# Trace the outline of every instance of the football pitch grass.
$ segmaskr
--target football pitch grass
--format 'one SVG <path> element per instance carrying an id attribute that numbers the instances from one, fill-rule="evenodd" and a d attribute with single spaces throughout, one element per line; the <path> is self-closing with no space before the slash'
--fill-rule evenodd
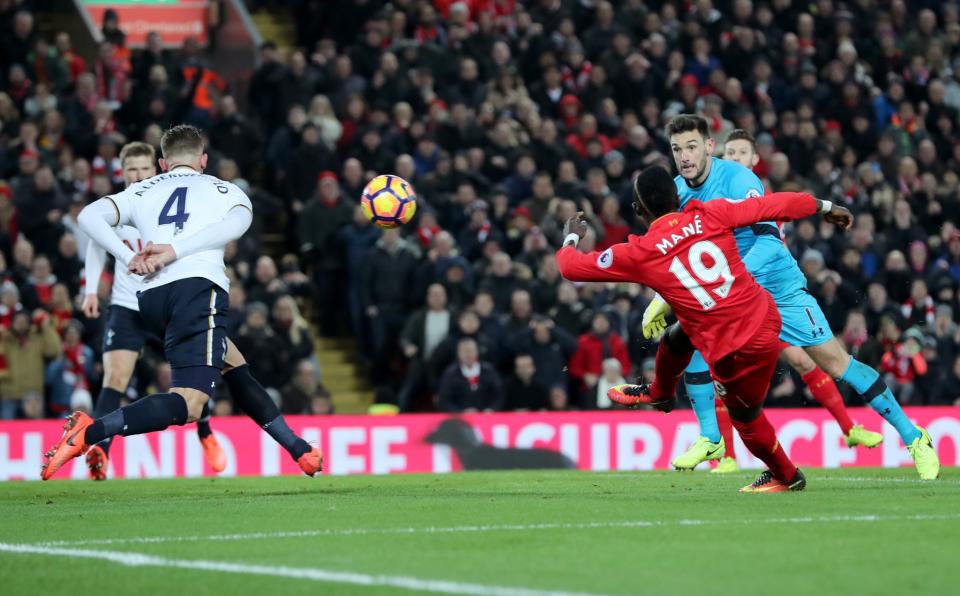
<path id="1" fill-rule="evenodd" d="M 87 482 L 66 481 L 5 483 L 0 487 L 0 590 L 4 594 L 165 594 L 379 594 L 442 593 L 540 596 L 552 592 L 604 594 L 955 594 L 960 576 L 960 469 L 945 469 L 939 482 L 920 482 L 912 469 L 807 470 L 807 492 L 753 496 L 735 491 L 756 476 L 755 470 L 721 478 L 702 472 L 504 472 L 392 476 L 242 478 Z"/>

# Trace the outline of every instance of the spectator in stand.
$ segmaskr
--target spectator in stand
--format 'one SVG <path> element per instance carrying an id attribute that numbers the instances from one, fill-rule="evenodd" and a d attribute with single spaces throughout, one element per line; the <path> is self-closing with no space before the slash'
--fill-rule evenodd
<path id="1" fill-rule="evenodd" d="M 291 216 L 296 216 L 304 211 L 304 205 L 309 203 L 309 199 L 314 193 L 317 186 L 317 181 L 321 175 L 327 173 L 331 174 L 336 165 L 334 155 L 322 141 L 320 129 L 313 122 L 308 122 L 302 127 L 300 144 L 293 152 L 289 169 L 290 173 L 286 179 L 287 189 L 287 195 L 294 198 L 290 204 Z"/>
<path id="2" fill-rule="evenodd" d="M 342 198 L 336 174 L 327 170 L 320 175 L 315 196 L 303 209 L 298 220 L 298 236 L 302 253 L 312 265 L 316 286 L 322 290 L 319 295 L 318 311 L 321 333 L 328 336 L 343 334 L 346 330 L 345 322 L 339 313 L 343 311 L 346 298 L 346 279 L 343 257 L 343 246 L 337 240 L 339 231 L 353 220 L 353 207 Z"/>
<path id="3" fill-rule="evenodd" d="M 928 374 L 928 364 L 922 353 L 922 345 L 923 337 L 920 332 L 912 328 L 905 333 L 902 341 L 895 344 L 882 356 L 881 367 L 887 384 L 901 403 L 908 404 L 914 400 L 916 378 Z"/>
<path id="4" fill-rule="evenodd" d="M 381 363 L 374 369 L 379 375 L 383 374 L 405 322 L 406 313 L 413 304 L 409 292 L 419 254 L 413 245 L 402 239 L 398 230 L 393 229 L 385 231 L 361 264 L 361 301 L 370 326 L 371 338 L 371 360 Z"/>
<path id="5" fill-rule="evenodd" d="M 493 297 L 495 311 L 504 312 L 508 310 L 514 291 L 524 289 L 524 285 L 517 278 L 511 258 L 506 253 L 500 252 L 492 257 L 489 271 L 480 284 L 480 289 Z"/>
<path id="6" fill-rule="evenodd" d="M 549 317 L 559 327 L 575 337 L 589 326 L 593 313 L 579 297 L 575 285 L 568 281 L 562 281 L 557 289 L 557 305 L 548 312 Z"/>
<path id="7" fill-rule="evenodd" d="M 283 295 L 275 301 L 273 309 L 272 326 L 275 333 L 281 340 L 284 346 L 285 352 L 290 360 L 300 361 L 306 359 L 312 359 L 314 355 L 314 339 L 309 324 L 302 315 L 295 299 L 289 295 Z"/>
<path id="8" fill-rule="evenodd" d="M 398 405 L 402 411 L 409 411 L 416 398 L 423 389 L 428 379 L 428 363 L 436 350 L 449 334 L 453 315 L 447 307 L 447 295 L 444 286 L 437 282 L 429 286 L 426 295 L 426 308 L 419 309 L 408 319 L 400 337 L 400 345 L 407 362 L 406 378 L 398 395 Z"/>
<path id="9" fill-rule="evenodd" d="M 25 281 L 22 294 L 25 306 L 29 309 L 42 307 L 46 308 L 50 306 L 53 289 L 58 280 L 52 271 L 49 259 L 44 254 L 34 258 L 29 275 Z"/>
<path id="10" fill-rule="evenodd" d="M 537 383 L 534 378 L 536 371 L 535 362 L 531 354 L 517 354 L 514 359 L 514 374 L 506 381 L 506 409 L 512 411 L 536 411 L 545 410 L 549 403 L 549 396 L 547 388 Z"/>
<path id="11" fill-rule="evenodd" d="M 596 313 L 593 318 L 590 331 L 580 336 L 577 342 L 577 349 L 569 363 L 569 369 L 572 379 L 579 384 L 579 403 L 584 407 L 591 407 L 591 404 L 596 404 L 595 392 L 600 377 L 603 373 L 603 361 L 612 357 L 621 363 L 622 371 L 630 371 L 631 365 L 624 341 L 611 329 L 609 316 L 604 313 Z"/>
<path id="12" fill-rule="evenodd" d="M 960 407 L 960 354 L 954 358 L 950 369 L 945 376 L 943 384 L 939 387 L 937 392 L 932 398 L 930 403 L 933 405 L 951 405 Z"/>
<path id="13" fill-rule="evenodd" d="M 247 289 L 247 299 L 252 302 L 260 302 L 269 307 L 273 306 L 277 300 L 287 292 L 287 286 L 280 277 L 275 261 L 271 257 L 263 256 L 257 260 L 253 278 Z"/>
<path id="14" fill-rule="evenodd" d="M 278 389 L 284 385 L 289 376 L 284 374 L 289 368 L 289 359 L 282 340 L 269 325 L 269 308 L 264 304 L 257 301 L 247 304 L 245 321 L 234 339 L 237 347 L 243 354 L 249 365 L 253 376 L 267 389 Z"/>
<path id="15" fill-rule="evenodd" d="M 602 374 L 596 385 L 596 390 L 593 398 L 584 405 L 588 408 L 607 409 L 613 405 L 607 396 L 607 390 L 614 386 L 622 384 L 627 382 L 623 374 L 622 363 L 615 358 L 607 358 L 602 363 Z"/>
<path id="16" fill-rule="evenodd" d="M 0 419 L 7 420 L 16 418 L 22 402 L 29 394 L 44 394 L 44 374 L 45 362 L 62 354 L 62 343 L 49 317 L 45 311 L 38 309 L 31 314 L 26 311 L 19 311 L 13 314 L 9 330 L 0 328 L 0 387 Z"/>
<path id="17" fill-rule="evenodd" d="M 23 184 L 24 188 L 15 189 L 15 200 L 14 205 L 17 211 L 17 221 L 20 231 L 42 252 L 51 254 L 62 231 L 60 224 L 63 215 L 68 206 L 67 200 L 57 184 L 52 169 L 46 165 L 40 165 L 32 176 L 32 184 Z"/>
<path id="18" fill-rule="evenodd" d="M 51 412 L 58 416 L 62 416 L 78 408 L 77 404 L 87 404 L 85 410 L 88 414 L 92 410 L 91 381 L 94 375 L 97 362 L 94 356 L 94 350 L 89 346 L 82 343 L 83 326 L 77 321 L 70 321 L 64 329 L 62 342 L 63 350 L 62 355 L 47 366 L 45 373 L 45 383 L 50 389 L 50 400 L 48 406 Z"/>
<path id="19" fill-rule="evenodd" d="M 506 398 L 502 380 L 498 372 L 490 363 L 480 361 L 476 342 L 471 337 L 459 340 L 457 347 L 457 362 L 449 366 L 441 378 L 439 388 L 439 409 L 444 412 L 452 412 L 469 413 L 498 411 L 504 408 Z"/>
<path id="20" fill-rule="evenodd" d="M 365 216 L 361 207 L 357 204 L 353 209 L 353 219 L 351 224 L 338 232 L 339 241 L 344 247 L 347 278 L 347 305 L 349 310 L 351 323 L 351 331 L 358 341 L 361 355 L 369 355 L 369 334 L 365 321 L 364 308 L 361 298 L 362 266 L 368 253 L 372 250 L 380 236 L 380 230 L 371 223 Z"/>
<path id="21" fill-rule="evenodd" d="M 566 392 L 567 378 L 567 364 L 577 349 L 577 339 L 555 325 L 553 321 L 540 315 L 534 315 L 528 329 L 522 330 L 507 338 L 508 349 L 514 354 L 527 353 L 533 355 L 535 366 L 535 380 L 552 391 L 556 387 L 563 387 Z"/>
<path id="22" fill-rule="evenodd" d="M 312 401 L 319 396 L 325 396 L 329 398 L 330 394 L 322 384 L 315 364 L 309 360 L 300 360 L 296 364 L 294 373 L 290 381 L 281 391 L 282 400 L 281 405 L 281 411 L 285 414 L 299 415 L 312 413 Z"/>

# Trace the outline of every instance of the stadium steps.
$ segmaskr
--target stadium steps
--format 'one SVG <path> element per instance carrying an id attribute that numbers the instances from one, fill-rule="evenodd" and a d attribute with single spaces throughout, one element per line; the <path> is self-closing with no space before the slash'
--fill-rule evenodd
<path id="1" fill-rule="evenodd" d="M 359 368 L 354 338 L 335 338 L 319 337 L 318 329 L 314 328 L 316 353 L 321 369 L 321 378 L 324 385 L 330 392 L 336 412 L 340 414 L 365 414 L 373 401 L 373 392 L 368 380 L 362 376 Z"/>
<path id="2" fill-rule="evenodd" d="M 70 36 L 74 51 L 86 59 L 90 65 L 97 54 L 96 43 L 77 8 L 73 2 L 44 2 L 42 8 L 34 11 L 36 31 L 52 44 L 57 33 L 63 31 L 67 32 Z"/>
<path id="3" fill-rule="evenodd" d="M 288 50 L 296 46 L 296 23 L 288 10 L 274 10 L 270 11 L 262 10 L 251 15 L 252 20 L 264 41 L 272 41 L 280 48 Z"/>
<path id="4" fill-rule="evenodd" d="M 281 233 L 273 233 L 267 232 L 260 235 L 260 245 L 263 253 L 277 259 L 281 258 L 285 253 L 289 252 L 288 239 L 286 235 Z"/>

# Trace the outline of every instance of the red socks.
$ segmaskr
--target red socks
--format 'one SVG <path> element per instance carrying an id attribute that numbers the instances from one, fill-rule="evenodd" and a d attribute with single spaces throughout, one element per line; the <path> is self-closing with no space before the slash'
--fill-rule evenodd
<path id="1" fill-rule="evenodd" d="M 682 354 L 678 354 L 668 348 L 665 341 L 661 341 L 656 355 L 655 378 L 650 390 L 653 397 L 669 399 L 675 396 L 677 385 L 681 376 L 688 365 L 692 356 L 692 351 Z"/>
<path id="2" fill-rule="evenodd" d="M 721 399 L 715 399 L 715 410 L 718 426 L 720 432 L 725 444 L 725 457 L 736 458 L 733 433 L 733 426 L 726 406 Z"/>
<path id="3" fill-rule="evenodd" d="M 837 421 L 846 436 L 854 424 L 848 413 L 840 393 L 833 379 L 818 366 L 810 372 L 802 376 L 802 380 L 808 386 L 817 402 L 826 408 Z"/>
<path id="4" fill-rule="evenodd" d="M 757 418 L 747 424 L 733 420 L 732 423 L 739 433 L 745 445 L 752 453 L 766 464 L 774 477 L 783 482 L 788 482 L 793 479 L 797 471 L 797 467 L 793 464 L 779 444 L 773 428 L 762 411 Z"/>

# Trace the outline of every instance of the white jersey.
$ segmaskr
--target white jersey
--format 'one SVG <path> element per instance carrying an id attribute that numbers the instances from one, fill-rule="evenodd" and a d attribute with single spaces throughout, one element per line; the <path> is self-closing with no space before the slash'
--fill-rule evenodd
<path id="1" fill-rule="evenodd" d="M 138 231 L 143 243 L 168 244 L 177 239 L 202 234 L 206 228 L 221 221 L 232 208 L 241 207 L 252 210 L 252 205 L 247 195 L 234 184 L 185 168 L 178 168 L 173 171 L 160 174 L 131 185 L 119 193 L 105 197 L 114 203 L 118 212 L 119 224 L 133 226 Z M 167 265 L 155 274 L 145 277 L 142 283 L 143 290 L 167 284 L 182 279 L 198 277 L 207 279 L 229 292 L 229 284 L 223 259 L 224 251 L 222 247 L 190 254 Z"/>
<path id="2" fill-rule="evenodd" d="M 126 266 L 119 261 L 115 261 L 113 283 L 111 295 L 111 304 L 134 310 L 139 312 L 139 306 L 137 292 L 144 289 L 143 278 L 129 272 Z M 139 231 L 131 226 L 122 225 L 114 228 L 119 238 L 130 248 L 134 251 L 139 252 L 145 244 L 142 240 Z"/>

